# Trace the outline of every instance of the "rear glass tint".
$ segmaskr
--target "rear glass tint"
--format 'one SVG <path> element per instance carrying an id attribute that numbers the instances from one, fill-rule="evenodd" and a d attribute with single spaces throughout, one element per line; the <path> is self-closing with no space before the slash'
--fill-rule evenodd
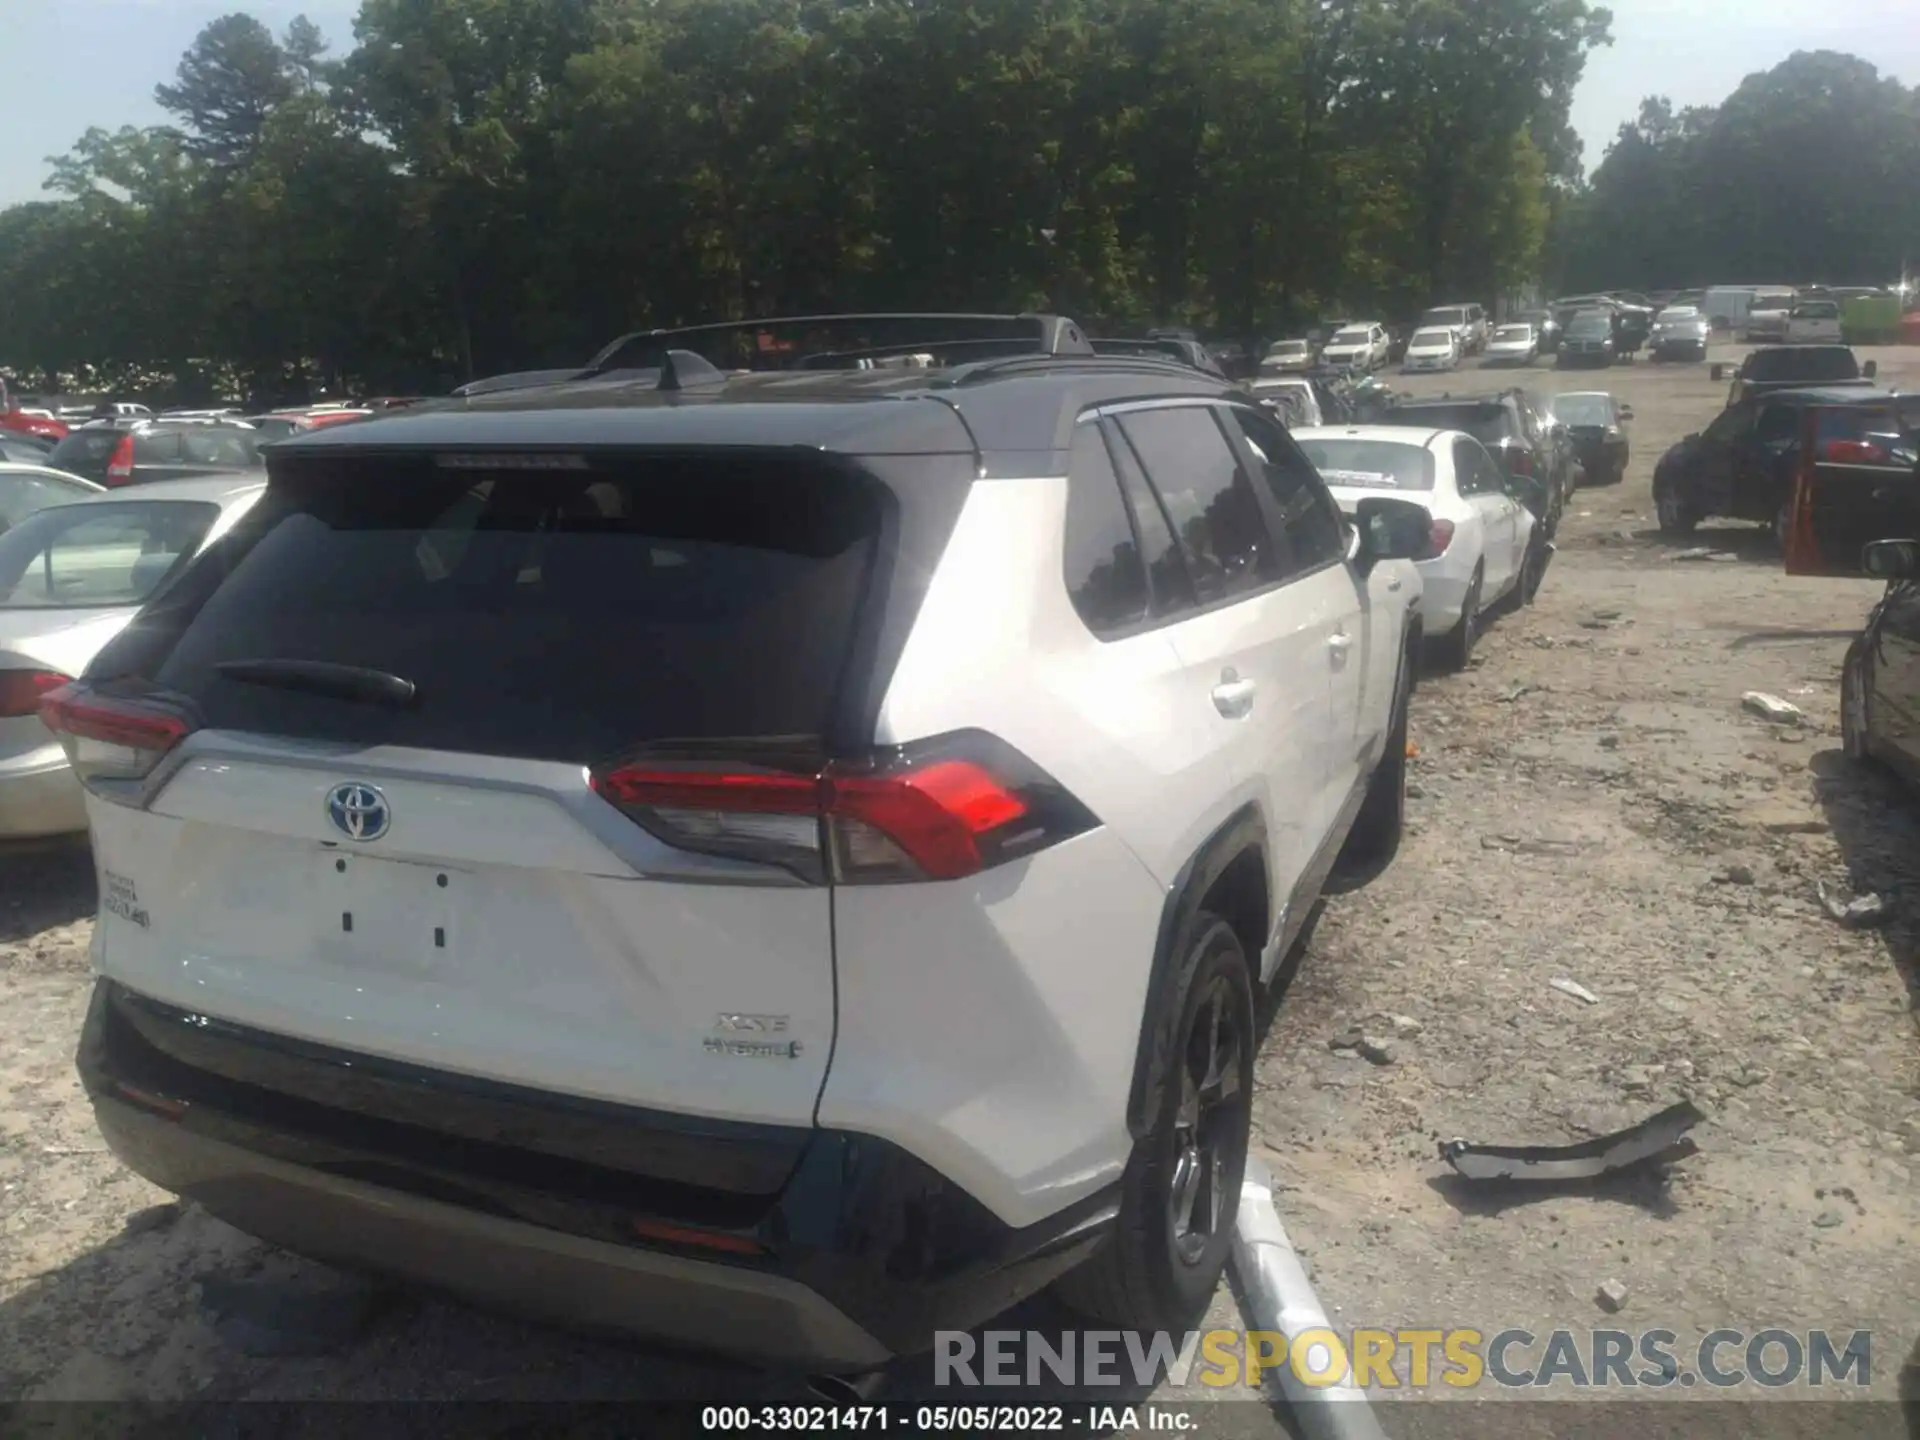
<path id="1" fill-rule="evenodd" d="M 1614 413 L 1611 400 L 1605 395 L 1565 394 L 1553 398 L 1552 405 L 1554 416 L 1569 426 L 1582 427 L 1603 427 L 1614 423 Z"/>
<path id="2" fill-rule="evenodd" d="M 1467 315 L 1464 309 L 1453 307 L 1441 307 L 1429 310 L 1422 315 L 1420 324 L 1424 326 L 1436 325 L 1449 327 L 1467 324 Z"/>
<path id="3" fill-rule="evenodd" d="M 120 430 L 103 428 L 98 430 L 75 429 L 57 444 L 51 453 L 48 463 L 55 468 L 76 463 L 104 466 L 109 460 L 125 432 Z"/>
<path id="4" fill-rule="evenodd" d="M 1764 382 L 1794 380 L 1811 382 L 1858 379 L 1860 374 L 1857 360 L 1849 348 L 1834 346 L 1794 346 L 1781 349 L 1756 351 L 1748 356 L 1740 372 L 1744 378 Z"/>
<path id="5" fill-rule="evenodd" d="M 1369 440 L 1295 437 L 1298 444 L 1329 487 L 1417 490 L 1433 489 L 1435 469 L 1432 456 L 1424 446 Z"/>
<path id="6" fill-rule="evenodd" d="M 178 437 L 182 461 L 187 463 L 237 468 L 249 468 L 261 464 L 255 438 L 250 433 L 234 430 L 209 428 L 182 432 Z"/>
<path id="7" fill-rule="evenodd" d="M 1511 418 L 1503 405 L 1482 403 L 1448 404 L 1429 404 L 1405 405 L 1399 408 L 1399 422 L 1467 433 L 1487 445 L 1496 444 L 1515 433 Z"/>
<path id="8" fill-rule="evenodd" d="M 1084 422 L 1076 427 L 1072 452 L 1064 543 L 1064 569 L 1070 597 L 1084 623 L 1095 633 L 1106 633 L 1139 623 L 1147 618 L 1150 600 L 1146 572 L 1107 446 L 1096 423 Z"/>
<path id="9" fill-rule="evenodd" d="M 591 763 L 649 741 L 823 736 L 845 668 L 882 514 L 878 481 L 813 462 L 706 455 L 546 472 L 441 470 L 425 459 L 317 461 L 277 476 L 256 507 L 136 629 L 95 661 L 93 676 L 137 675 L 196 701 L 208 725 L 250 732 Z M 265 658 L 311 660 L 393 673 L 417 686 L 414 704 L 402 710 L 238 681 L 218 673 L 221 662 Z"/>
<path id="10" fill-rule="evenodd" d="M 181 501 L 128 501 L 65 505 L 39 511 L 0 537 L 0 609 L 59 609 L 134 605 L 145 601 L 199 545 L 220 512 L 213 503 Z"/>

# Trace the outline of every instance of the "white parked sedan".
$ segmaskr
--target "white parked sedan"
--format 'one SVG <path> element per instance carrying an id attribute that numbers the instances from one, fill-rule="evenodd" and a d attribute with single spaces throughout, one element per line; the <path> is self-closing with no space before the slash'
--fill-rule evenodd
<path id="1" fill-rule="evenodd" d="M 1512 493 L 1514 485 L 1477 439 L 1456 431 L 1370 426 L 1294 430 L 1293 437 L 1319 471 L 1343 511 L 1351 514 L 1359 500 L 1384 493 L 1422 505 L 1431 516 L 1431 553 L 1416 564 L 1423 584 L 1422 614 L 1427 637 L 1437 640 L 1445 663 L 1462 668 L 1470 659 L 1485 613 L 1498 607 L 1531 603 L 1551 552 L 1526 505 Z"/>
<path id="2" fill-rule="evenodd" d="M 235 522 L 265 490 L 263 481 L 241 474 L 150 483 L 133 490 L 110 490 L 36 511 L 0 535 L 0 839 L 39 838 L 82 832 L 88 827 L 80 787 L 72 775 L 65 752 L 38 716 L 39 699 L 81 673 L 105 645 L 122 631 L 160 586 Z"/>
<path id="3" fill-rule="evenodd" d="M 1402 360 L 1402 372 L 1437 371 L 1450 371 L 1458 367 L 1462 352 L 1459 337 L 1451 327 L 1440 326 L 1418 329 L 1410 339 Z"/>

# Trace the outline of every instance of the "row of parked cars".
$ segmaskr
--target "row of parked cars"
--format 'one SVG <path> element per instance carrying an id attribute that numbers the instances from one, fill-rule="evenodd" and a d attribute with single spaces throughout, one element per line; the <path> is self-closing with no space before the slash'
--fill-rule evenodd
<path id="1" fill-rule="evenodd" d="M 1540 581 L 1569 447 L 1628 418 L 1603 395 L 1553 412 L 1520 391 L 1401 404 L 1384 424 L 1290 428 L 1248 389 L 1168 353 L 1101 350 L 1065 318 L 924 316 L 752 323 L 628 336 L 576 373 L 489 391 L 408 419 L 376 416 L 280 441 L 268 491 L 208 479 L 141 484 L 30 515 L 0 539 L 0 612 L 117 630 L 94 659 L 9 649 L 24 725 L 56 739 L 83 799 L 104 892 L 79 1067 L 106 1143 L 140 1174 L 290 1249 L 581 1323 L 859 1374 L 1050 1285 L 1082 1313 L 1128 1329 L 1186 1329 L 1219 1284 L 1249 1144 L 1257 1006 L 1328 885 L 1360 885 L 1391 863 L 1403 832 L 1410 706 L 1429 632 L 1458 661 L 1488 611 L 1528 601 Z M 727 339 L 769 362 L 728 365 Z"/>

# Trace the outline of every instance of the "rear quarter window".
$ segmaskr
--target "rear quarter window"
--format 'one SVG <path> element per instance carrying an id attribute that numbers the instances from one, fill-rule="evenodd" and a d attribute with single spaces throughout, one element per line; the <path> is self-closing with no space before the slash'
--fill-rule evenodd
<path id="1" fill-rule="evenodd" d="M 1112 633 L 1145 620 L 1151 607 L 1146 572 L 1113 463 L 1097 423 L 1085 422 L 1076 426 L 1071 461 L 1065 532 L 1065 576 L 1070 598 L 1083 621 L 1095 634 Z"/>

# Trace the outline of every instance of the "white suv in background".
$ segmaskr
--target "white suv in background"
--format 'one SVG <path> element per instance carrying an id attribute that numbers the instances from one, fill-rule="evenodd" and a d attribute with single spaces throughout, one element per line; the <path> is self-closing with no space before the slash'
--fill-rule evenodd
<path id="1" fill-rule="evenodd" d="M 1337 330 L 1322 350 L 1321 362 L 1331 366 L 1342 366 L 1371 371 L 1386 364 L 1391 349 L 1385 326 L 1377 322 L 1362 322 L 1348 325 Z"/>
<path id="2" fill-rule="evenodd" d="M 1274 974 L 1338 860 L 1360 879 L 1391 857 L 1400 833 L 1416 615 L 1402 565 L 1428 542 L 1427 515 L 1393 496 L 1363 498 L 1348 526 L 1313 467 L 1270 414 L 1227 383 L 1170 359 L 1099 356 L 1058 317 L 887 317 L 810 320 L 781 346 L 779 321 L 629 336 L 578 376 L 310 432 L 272 447 L 262 501 L 43 710 L 85 786 L 103 898 L 80 1067 L 108 1144 L 138 1172 L 289 1248 L 581 1323 L 855 1372 L 984 1320 L 1054 1279 L 1083 1311 L 1122 1326 L 1181 1328 L 1208 1300 L 1225 1262 L 1250 1125 L 1256 988 Z M 745 376 L 720 370 L 757 354 L 787 368 Z"/>

